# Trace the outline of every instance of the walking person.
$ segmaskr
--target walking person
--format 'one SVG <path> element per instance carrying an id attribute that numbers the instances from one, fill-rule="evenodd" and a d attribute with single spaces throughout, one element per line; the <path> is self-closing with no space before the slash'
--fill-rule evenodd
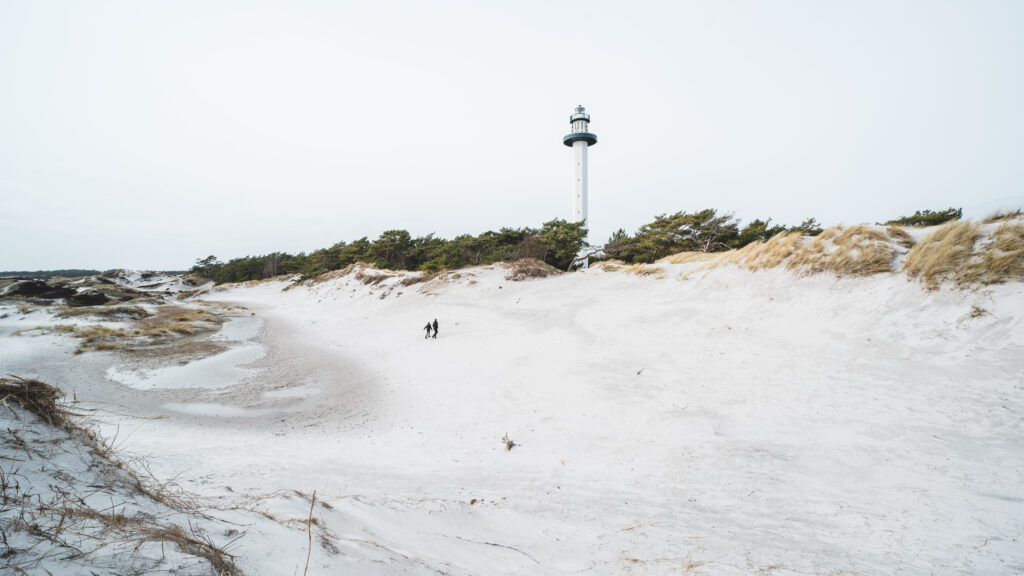
<path id="1" fill-rule="evenodd" d="M 433 321 L 432 325 L 433 329 L 433 337 L 435 340 L 437 336 L 438 326 L 438 322 L 436 318 Z"/>
<path id="2" fill-rule="evenodd" d="M 425 327 L 426 334 L 424 338 L 426 339 L 431 337 L 431 332 L 432 326 L 429 320 Z"/>

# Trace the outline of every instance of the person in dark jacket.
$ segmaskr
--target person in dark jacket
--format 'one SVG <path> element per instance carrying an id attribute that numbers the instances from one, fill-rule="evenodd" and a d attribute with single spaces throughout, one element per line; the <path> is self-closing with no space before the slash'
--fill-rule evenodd
<path id="1" fill-rule="evenodd" d="M 425 339 L 430 338 L 431 334 L 432 326 L 430 322 L 428 322 L 424 328 L 426 332 Z"/>
<path id="2" fill-rule="evenodd" d="M 435 318 L 432 324 L 433 330 L 433 338 L 435 338 L 436 340 L 438 328 L 438 322 L 436 318 Z"/>

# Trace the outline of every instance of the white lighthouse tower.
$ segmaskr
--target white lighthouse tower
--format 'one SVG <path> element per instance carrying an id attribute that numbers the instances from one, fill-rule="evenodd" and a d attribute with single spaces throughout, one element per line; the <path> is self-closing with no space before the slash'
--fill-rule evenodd
<path id="1" fill-rule="evenodd" d="M 596 135 L 588 131 L 590 116 L 582 105 L 578 105 L 569 120 L 573 131 L 562 138 L 564 145 L 573 148 L 575 159 L 574 204 L 573 222 L 586 222 L 588 213 L 588 147 L 596 145 L 597 141 Z"/>

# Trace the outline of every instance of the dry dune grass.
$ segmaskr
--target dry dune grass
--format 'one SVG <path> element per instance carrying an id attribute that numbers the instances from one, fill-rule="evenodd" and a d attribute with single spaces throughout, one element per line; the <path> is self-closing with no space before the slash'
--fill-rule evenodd
<path id="1" fill-rule="evenodd" d="M 797 232 L 776 235 L 765 242 L 754 242 L 740 249 L 715 253 L 682 253 L 664 258 L 661 262 L 676 264 L 695 262 L 704 262 L 698 270 L 706 270 L 728 265 L 733 265 L 746 270 L 755 271 L 779 267 L 785 264 L 786 268 L 801 275 L 824 273 L 833 273 L 840 276 L 865 276 L 890 271 L 892 261 L 897 253 L 889 234 L 873 227 L 865 226 L 855 226 L 848 228 L 836 227 L 828 229 L 812 239 L 806 238 Z"/>
<path id="2" fill-rule="evenodd" d="M 323 273 L 305 282 L 305 284 L 312 285 L 321 283 L 346 276 L 358 268 L 364 265 L 357 263 L 353 264 L 350 264 L 340 269 Z M 288 289 L 295 285 L 293 284 L 285 288 Z"/>
<path id="3" fill-rule="evenodd" d="M 930 289 L 935 289 L 944 281 L 950 281 L 961 287 L 977 284 L 991 284 L 1014 280 L 1024 280 L 1024 224 L 1015 219 L 997 219 L 992 222 L 1003 221 L 986 240 L 981 241 L 983 234 L 979 225 L 971 222 L 950 222 L 936 229 L 911 250 L 904 267 L 909 275 L 922 281 Z"/>
<path id="4" fill-rule="evenodd" d="M 532 258 L 525 258 L 509 263 L 505 263 L 502 265 L 510 270 L 505 276 L 505 279 L 511 281 L 520 281 L 535 278 L 544 278 L 562 273 L 559 270 L 539 260 Z"/>
<path id="5" fill-rule="evenodd" d="M 77 355 L 92 350 L 109 350 L 116 349 L 119 340 L 129 337 L 130 333 L 124 330 L 97 325 L 80 326 L 65 324 L 54 325 L 37 327 L 18 331 L 11 334 L 11 336 L 17 336 L 34 332 L 45 333 L 51 332 L 68 334 L 81 340 L 79 347 L 73 353 Z"/>
<path id="6" fill-rule="evenodd" d="M 657 278 L 664 278 L 664 268 L 657 266 L 645 264 L 635 264 L 625 267 L 623 270 L 625 273 L 642 277 L 653 276 Z"/>
<path id="7" fill-rule="evenodd" d="M 157 309 L 155 313 L 149 315 L 124 328 L 116 328 L 95 324 L 78 325 L 60 324 L 39 327 L 15 332 L 12 336 L 36 332 L 44 333 L 48 332 L 65 333 L 82 341 L 74 353 L 79 354 L 90 351 L 95 351 L 138 348 L 164 344 L 171 340 L 182 337 L 199 335 L 215 331 L 224 322 L 223 318 L 206 310 L 176 306 L 164 306 Z"/>
<path id="8" fill-rule="evenodd" d="M 898 244 L 908 249 L 912 248 L 915 243 L 909 233 L 903 228 L 895 226 L 891 226 L 886 229 L 886 231 L 889 237 Z"/>
<path id="9" fill-rule="evenodd" d="M 935 289 L 943 280 L 950 280 L 959 285 L 969 284 L 975 277 L 975 272 L 970 264 L 976 243 L 981 236 L 980 225 L 967 221 L 955 221 L 941 225 L 912 248 L 904 264 L 904 269 L 911 277 L 921 279 L 929 289 Z"/>
<path id="10" fill-rule="evenodd" d="M 146 309 L 139 306 L 87 306 L 83 307 L 63 307 L 57 312 L 56 317 L 61 318 L 67 318 L 85 316 L 90 316 L 107 319 L 144 318 L 149 316 L 150 314 Z"/>
<path id="11" fill-rule="evenodd" d="M 786 262 L 787 269 L 802 275 L 825 273 L 833 273 L 839 276 L 867 276 L 892 271 L 891 263 L 898 253 L 887 233 L 870 226 L 860 225 L 847 228 L 836 227 L 826 230 L 812 241 L 801 246 Z"/>
<path id="12" fill-rule="evenodd" d="M 157 338 L 174 335 L 195 335 L 214 331 L 224 322 L 223 318 L 206 310 L 173 306 L 166 306 L 157 309 L 156 313 L 139 322 L 131 334 L 138 337 Z"/>
<path id="13" fill-rule="evenodd" d="M 656 262 L 671 264 L 685 264 L 710 260 L 714 260 L 717 255 L 723 253 L 694 252 L 682 252 L 665 257 Z"/>
<path id="14" fill-rule="evenodd" d="M 614 259 L 600 261 L 591 265 L 590 268 L 602 270 L 606 272 L 613 272 L 618 271 L 625 267 L 626 263 L 620 260 Z"/>
<path id="15" fill-rule="evenodd" d="M 63 486 L 50 485 L 50 496 L 28 492 L 32 485 L 12 480 L 19 470 L 5 471 L 0 467 L 0 499 L 3 509 L 16 513 L 5 522 L 4 541 L 11 534 L 68 551 L 68 559 L 82 558 L 109 546 L 120 546 L 131 553 L 146 544 L 175 546 L 182 552 L 208 561 L 217 574 L 240 574 L 233 557 L 225 550 L 231 544 L 219 546 L 190 522 L 188 530 L 161 517 L 140 511 L 130 512 L 124 504 L 102 509 L 93 508 L 84 497 L 94 492 L 95 486 L 80 486 L 67 478 L 54 478 L 55 483 L 70 482 Z M 113 478 L 119 473 L 126 475 L 116 481 L 118 485 L 181 514 L 202 516 L 194 501 L 169 491 L 168 484 L 156 481 L 148 471 L 140 472 L 118 456 L 108 443 L 103 442 L 83 413 L 75 411 L 63 399 L 63 391 L 40 381 L 15 377 L 0 378 L 0 403 L 9 409 L 16 418 L 21 418 L 14 406 L 36 415 L 48 424 L 63 431 L 67 437 L 82 444 L 95 458 L 93 466 L 100 466 L 104 478 Z M 4 556 L 7 567 L 17 573 L 27 574 L 37 567 L 37 557 L 21 560 L 16 554 L 24 550 L 10 550 Z M 34 448 L 25 445 L 25 436 L 18 436 L 17 448 L 45 454 L 46 447 Z M 60 438 L 42 444 L 57 444 Z"/>
<path id="16" fill-rule="evenodd" d="M 723 252 L 708 253 L 700 252 L 685 252 L 666 257 L 658 262 L 673 264 L 683 264 L 695 262 L 704 262 L 698 270 L 706 270 L 727 265 L 733 265 L 752 271 L 780 266 L 798 248 L 802 241 L 802 236 L 798 233 L 779 234 L 765 242 L 758 241 L 747 245 L 740 249 Z"/>
<path id="17" fill-rule="evenodd" d="M 779 266 L 797 250 L 802 242 L 802 234 L 796 232 L 781 234 L 771 238 L 766 242 L 755 242 L 736 252 L 742 256 L 743 266 L 752 271 L 756 271 Z"/>
<path id="18" fill-rule="evenodd" d="M 408 275 L 403 275 L 399 283 L 401 286 L 406 287 L 429 281 L 438 276 L 439 274 L 435 272 L 415 272 Z"/>
<path id="19" fill-rule="evenodd" d="M 15 376 L 0 378 L 0 405 L 8 406 L 8 402 L 15 402 L 22 408 L 38 416 L 51 425 L 65 428 L 71 425 L 71 416 L 78 415 L 59 402 L 63 396 L 62 390 L 37 380 L 20 378 Z"/>
<path id="20" fill-rule="evenodd" d="M 989 241 L 984 247 L 984 252 L 976 266 L 982 283 L 987 284 L 998 283 L 1010 280 L 1024 280 L 1024 224 L 1007 222 L 998 227 Z"/>
<path id="21" fill-rule="evenodd" d="M 754 271 L 776 267 L 780 265 L 798 250 L 802 242 L 802 235 L 798 233 L 779 234 L 765 242 L 755 242 L 748 245 L 739 250 L 722 253 L 718 258 L 719 265 L 732 264 Z M 710 262 L 705 266 L 710 266 Z"/>
<path id="22" fill-rule="evenodd" d="M 1024 212 L 1020 209 L 1008 211 L 998 211 L 985 218 L 982 222 L 984 224 L 988 224 L 1003 221 L 1017 219 L 1024 216 Z"/>

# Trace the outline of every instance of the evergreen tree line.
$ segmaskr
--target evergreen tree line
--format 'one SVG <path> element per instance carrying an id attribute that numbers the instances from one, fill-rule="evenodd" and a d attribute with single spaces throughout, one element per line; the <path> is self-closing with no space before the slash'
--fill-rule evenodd
<path id="1" fill-rule="evenodd" d="M 447 240 L 430 234 L 413 238 L 406 230 L 388 230 L 372 241 L 364 237 L 349 243 L 343 242 L 306 254 L 275 253 L 237 258 L 222 263 L 213 255 L 197 260 L 191 271 L 218 283 L 248 281 L 284 274 L 297 274 L 309 278 L 359 262 L 369 263 L 383 269 L 402 270 L 440 271 L 533 257 L 561 270 L 568 269 L 583 247 L 587 232 L 584 223 L 571 223 L 557 218 L 543 224 L 541 228 L 503 228 L 474 236 L 466 234 Z M 754 219 L 744 226 L 730 213 L 719 214 L 714 208 L 700 211 L 658 215 L 631 235 L 620 229 L 609 238 L 601 252 L 595 253 L 592 260 L 613 258 L 630 263 L 648 263 L 669 255 L 685 251 L 715 252 L 739 248 L 756 241 L 765 241 L 782 232 L 798 232 L 808 235 L 817 235 L 823 230 L 815 218 L 809 218 L 797 226 L 772 225 L 772 219 Z M 961 211 L 952 209 L 941 212 L 921 212 L 905 219 L 930 224 L 939 219 L 958 219 Z"/>

